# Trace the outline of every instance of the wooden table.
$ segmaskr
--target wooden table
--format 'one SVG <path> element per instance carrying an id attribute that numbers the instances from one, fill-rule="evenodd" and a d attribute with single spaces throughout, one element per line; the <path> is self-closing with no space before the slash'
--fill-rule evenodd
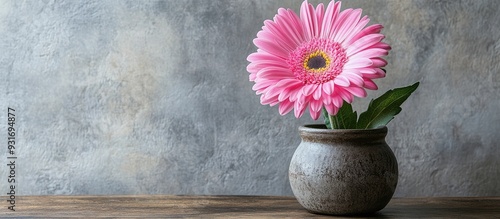
<path id="1" fill-rule="evenodd" d="M 127 218 L 131 217 L 140 218 L 245 218 L 278 218 L 282 217 L 293 218 L 327 218 L 328 216 L 313 214 L 308 212 L 301 207 L 294 197 L 258 196 L 182 196 L 160 195 L 140 195 L 138 196 L 24 196 L 16 197 L 15 212 L 7 209 L 9 202 L 2 201 L 0 217 L 54 218 L 59 217 L 76 217 L 87 218 L 106 217 Z M 370 217 L 389 218 L 500 218 L 500 197 L 469 197 L 465 198 L 394 198 L 387 207 Z M 4 195 L 1 200 L 7 200 Z"/>

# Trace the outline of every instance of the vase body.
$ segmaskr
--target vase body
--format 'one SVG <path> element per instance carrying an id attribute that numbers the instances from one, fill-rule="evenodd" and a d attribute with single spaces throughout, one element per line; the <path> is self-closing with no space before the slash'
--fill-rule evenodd
<path id="1" fill-rule="evenodd" d="M 386 127 L 376 129 L 360 130 L 336 130 L 326 129 L 324 125 L 309 125 L 298 128 L 302 140 L 292 158 L 289 169 L 289 179 L 292 190 L 299 203 L 309 211 L 315 213 L 339 215 L 369 214 L 383 209 L 393 196 L 398 180 L 398 167 L 396 159 L 392 151 L 385 141 L 387 131 Z"/>

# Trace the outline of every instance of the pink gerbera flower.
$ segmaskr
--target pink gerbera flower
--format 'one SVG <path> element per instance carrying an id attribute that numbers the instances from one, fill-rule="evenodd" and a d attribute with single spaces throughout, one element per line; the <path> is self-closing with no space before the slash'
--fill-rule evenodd
<path id="1" fill-rule="evenodd" d="M 261 104 L 274 106 L 279 103 L 279 112 L 282 116 L 294 109 L 295 117 L 300 118 L 308 107 L 311 116 L 315 121 L 320 116 L 322 107 L 326 109 L 330 115 L 335 115 L 342 106 L 344 101 L 351 104 L 354 96 L 361 97 L 366 97 L 365 88 L 375 90 L 378 86 L 371 80 L 384 77 L 385 73 L 381 68 L 388 63 L 380 57 L 387 55 L 391 47 L 387 44 L 380 41 L 385 37 L 380 32 L 383 25 L 377 24 L 366 27 L 369 20 L 367 16 L 361 17 L 362 9 L 348 9 L 340 11 L 341 2 L 330 1 L 325 12 L 323 4 L 319 4 L 316 9 L 306 1 L 301 4 L 300 17 L 290 9 L 280 8 L 273 20 L 266 20 L 262 29 L 257 35 L 253 42 L 258 47 L 257 52 L 250 54 L 247 59 L 250 63 L 247 68 L 250 74 L 249 79 L 256 84 L 252 87 L 260 97 Z"/>

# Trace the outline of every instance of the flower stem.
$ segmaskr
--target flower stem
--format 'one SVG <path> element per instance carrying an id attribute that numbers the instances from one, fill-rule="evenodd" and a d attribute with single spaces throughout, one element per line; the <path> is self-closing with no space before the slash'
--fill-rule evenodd
<path id="1" fill-rule="evenodd" d="M 333 124 L 333 119 L 331 115 L 328 114 L 328 116 L 330 123 L 331 129 L 334 129 L 333 125 L 334 123 Z"/>

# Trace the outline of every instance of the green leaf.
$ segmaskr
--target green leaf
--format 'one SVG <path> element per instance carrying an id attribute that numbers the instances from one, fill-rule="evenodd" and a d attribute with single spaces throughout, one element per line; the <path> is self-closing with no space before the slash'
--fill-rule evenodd
<path id="1" fill-rule="evenodd" d="M 323 115 L 325 119 L 325 125 L 330 129 L 355 129 L 356 127 L 357 113 L 353 111 L 351 104 L 348 103 L 344 101 L 343 105 L 339 110 L 337 114 L 333 116 L 329 115 L 325 108 L 323 108 Z"/>
<path id="2" fill-rule="evenodd" d="M 342 106 L 339 110 L 337 114 L 335 116 L 331 116 L 333 123 L 333 129 L 355 129 L 356 127 L 357 116 L 357 112 L 353 111 L 352 106 L 352 105 L 344 101 Z"/>
<path id="3" fill-rule="evenodd" d="M 393 119 L 395 115 L 399 114 L 402 109 L 400 107 L 405 100 L 416 90 L 420 83 L 418 82 L 410 86 L 399 88 L 394 89 L 388 91 L 378 98 L 371 101 L 366 112 L 361 113 L 359 119 L 357 126 L 358 129 L 371 129 L 381 127 L 386 125 Z"/>

